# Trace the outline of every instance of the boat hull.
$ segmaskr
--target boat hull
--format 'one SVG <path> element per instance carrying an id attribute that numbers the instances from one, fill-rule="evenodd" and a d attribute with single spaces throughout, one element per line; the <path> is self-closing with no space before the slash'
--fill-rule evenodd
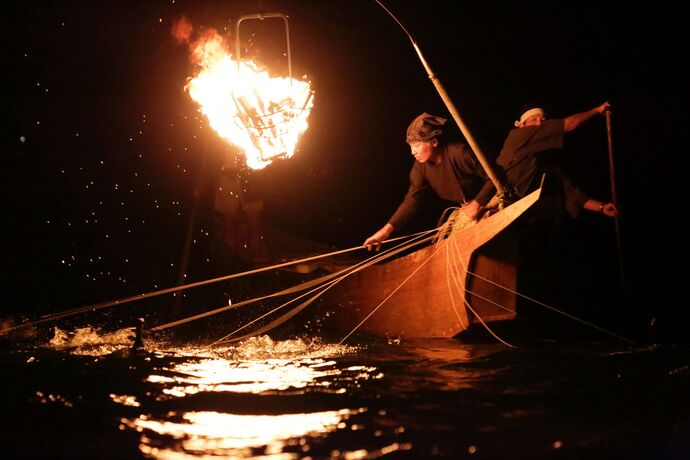
<path id="1" fill-rule="evenodd" d="M 325 294 L 321 306 L 328 312 L 321 317 L 322 325 L 346 334 L 358 332 L 379 336 L 400 337 L 454 337 L 476 323 L 515 319 L 518 245 L 517 238 L 508 227 L 538 200 L 540 189 L 519 201 L 467 228 L 452 230 L 447 237 L 403 257 L 375 265 L 347 276 Z"/>

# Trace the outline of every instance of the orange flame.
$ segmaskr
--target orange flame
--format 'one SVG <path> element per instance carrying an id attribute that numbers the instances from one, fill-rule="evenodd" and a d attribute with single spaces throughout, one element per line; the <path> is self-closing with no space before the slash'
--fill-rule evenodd
<path id="1" fill-rule="evenodd" d="M 191 45 L 192 59 L 200 68 L 197 75 L 189 80 L 185 88 L 193 99 L 199 104 L 201 113 L 206 116 L 212 128 L 226 141 L 238 147 L 244 152 L 248 167 L 260 169 L 270 164 L 275 157 L 289 158 L 293 155 L 298 140 L 308 127 L 307 120 L 313 105 L 313 93 L 309 83 L 293 78 L 272 77 L 252 61 L 244 60 L 238 63 L 227 51 L 223 38 L 211 28 L 204 36 Z"/>

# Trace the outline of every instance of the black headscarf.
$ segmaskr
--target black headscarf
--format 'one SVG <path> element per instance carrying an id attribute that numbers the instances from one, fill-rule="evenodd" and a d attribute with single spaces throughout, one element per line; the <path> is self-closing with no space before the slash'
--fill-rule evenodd
<path id="1" fill-rule="evenodd" d="M 445 118 L 434 116 L 424 112 L 413 120 L 407 129 L 406 138 L 406 143 L 417 142 L 427 142 L 441 135 L 443 131 L 442 128 L 447 121 Z"/>

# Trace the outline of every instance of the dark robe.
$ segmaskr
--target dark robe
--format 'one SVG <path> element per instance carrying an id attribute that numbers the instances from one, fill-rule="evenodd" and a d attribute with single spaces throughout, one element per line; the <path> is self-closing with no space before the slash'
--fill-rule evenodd
<path id="1" fill-rule="evenodd" d="M 556 176 L 560 179 L 560 192 L 565 198 L 564 207 L 571 216 L 576 217 L 589 197 L 577 187 L 557 163 L 550 160 L 563 148 L 565 131 L 563 119 L 546 120 L 539 126 L 530 126 L 513 129 L 509 132 L 496 163 L 503 168 L 507 182 L 514 188 L 520 199 L 539 187 L 544 173 Z"/>
<path id="2" fill-rule="evenodd" d="M 450 143 L 443 146 L 441 160 L 438 164 L 414 162 L 410 174 L 410 186 L 404 199 L 388 222 L 397 230 L 403 228 L 412 218 L 433 192 L 441 199 L 461 205 L 474 199 L 482 206 L 486 205 L 495 193 L 495 187 L 470 148 L 462 143 Z"/>

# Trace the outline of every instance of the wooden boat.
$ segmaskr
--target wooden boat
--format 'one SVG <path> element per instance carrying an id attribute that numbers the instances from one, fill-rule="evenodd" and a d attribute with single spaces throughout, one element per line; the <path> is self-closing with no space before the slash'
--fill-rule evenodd
<path id="1" fill-rule="evenodd" d="M 405 256 L 386 262 L 376 264 L 345 277 L 325 293 L 320 304 L 320 321 L 324 327 L 348 334 L 357 331 L 379 336 L 404 337 L 454 337 L 474 324 L 514 319 L 516 315 L 516 300 L 518 247 L 517 236 L 509 227 L 539 199 L 541 188 L 522 199 L 466 228 L 453 228 L 452 217 L 448 234 L 437 241 Z"/>

